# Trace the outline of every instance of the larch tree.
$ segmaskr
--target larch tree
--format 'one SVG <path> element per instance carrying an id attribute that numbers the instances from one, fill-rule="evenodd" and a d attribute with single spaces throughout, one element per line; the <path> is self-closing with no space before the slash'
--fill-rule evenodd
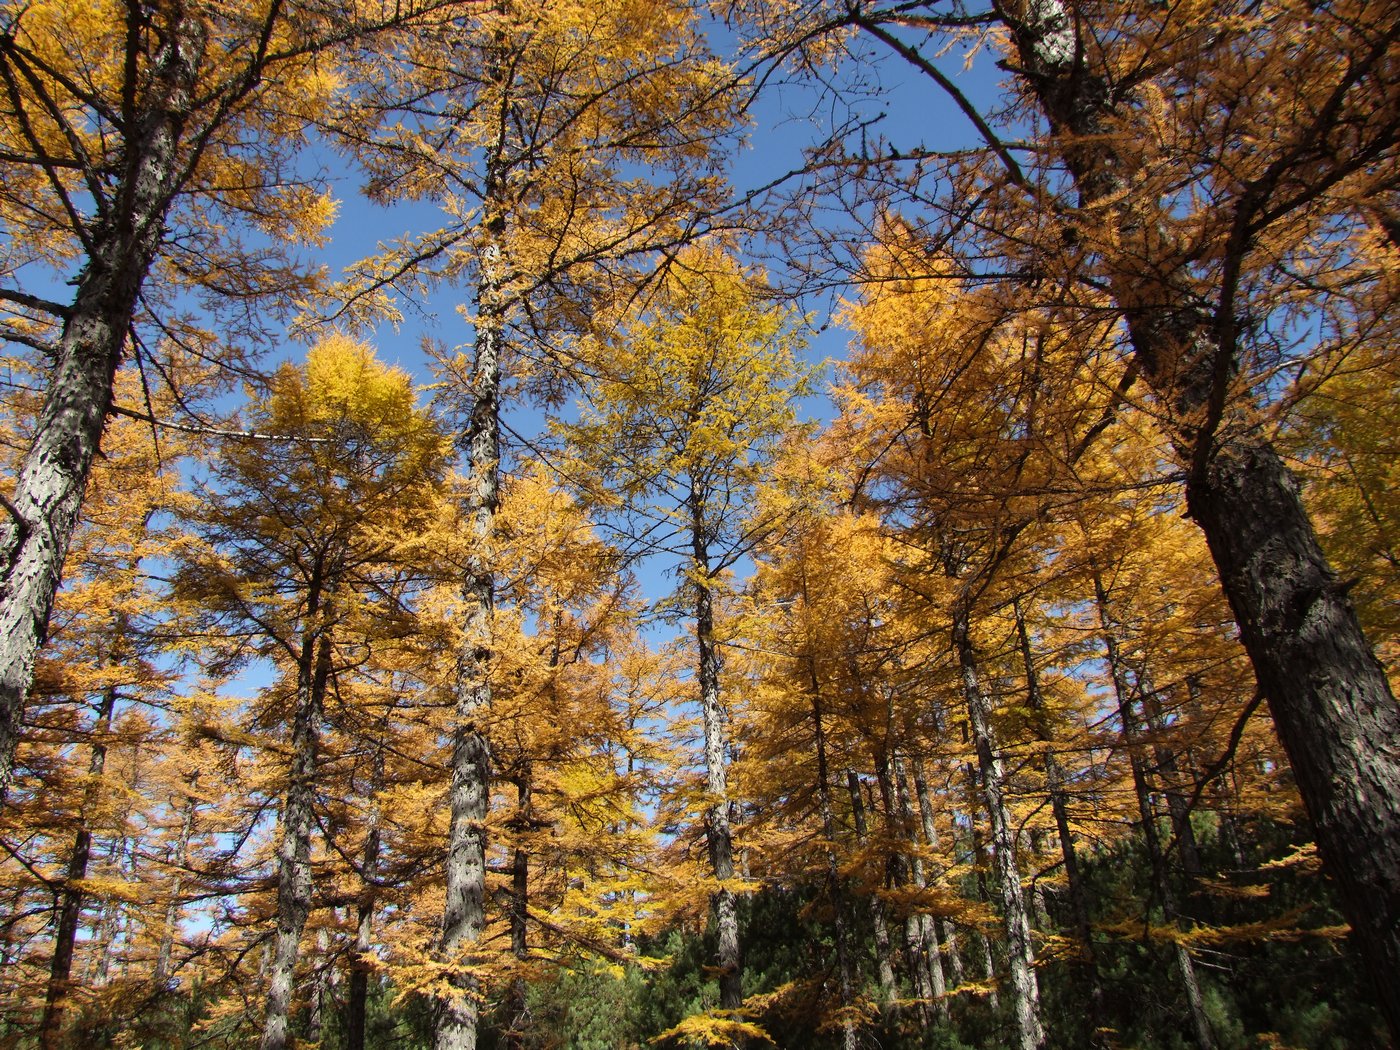
<path id="1" fill-rule="evenodd" d="M 2 509 L 0 544 L 0 799 L 8 786 L 22 710 L 88 477 L 113 400 L 113 377 L 121 361 L 135 350 L 153 383 L 165 370 L 150 333 L 169 333 L 182 352 L 219 353 L 207 335 L 178 320 L 175 298 L 183 291 L 225 307 L 230 330 L 251 343 L 262 326 L 259 310 L 275 314 L 309 289 L 310 278 L 290 257 L 294 246 L 318 239 L 335 210 L 317 180 L 296 171 L 295 156 L 336 91 L 336 59 L 356 47 L 387 46 L 389 35 L 445 5 L 442 0 L 387 5 L 288 0 L 212 3 L 58 2 L 7 4 L 0 16 L 0 217 L 9 250 L 0 282 L 4 340 L 52 360 L 43 408 Z"/>
<path id="2" fill-rule="evenodd" d="M 391 630 L 411 614 L 390 583 L 399 549 L 436 516 L 448 443 L 433 418 L 415 404 L 416 394 L 406 373 L 380 365 L 366 345 L 330 336 L 311 348 L 304 369 L 287 364 L 274 376 L 269 393 L 249 413 L 262 438 L 231 442 L 212 468 L 215 483 L 206 487 L 196 522 L 207 548 L 191 550 L 176 585 L 180 597 L 201 600 L 211 633 L 228 632 L 235 656 L 260 654 L 279 670 L 279 680 L 267 691 L 265 720 L 289 726 L 287 769 L 279 770 L 276 781 L 285 784 L 275 853 L 276 921 L 260 1047 L 266 1050 L 286 1048 L 298 947 L 313 901 L 311 853 L 326 701 L 376 633 Z"/>
<path id="3" fill-rule="evenodd" d="M 1349 269 L 1356 281 L 1374 283 L 1372 259 L 1361 255 L 1351 266 L 1336 257 L 1336 243 L 1369 226 L 1360 210 L 1395 174 L 1400 156 L 1400 108 L 1396 104 L 1397 13 L 1386 5 L 1346 5 L 1315 21 L 1311 10 L 1285 3 L 1242 9 L 1225 30 L 1157 10 L 1114 12 L 1038 2 L 1001 8 L 1026 93 L 1045 115 L 1059 156 L 1078 193 L 1074 230 L 1108 234 L 1084 239 L 1126 324 L 1132 361 L 1153 393 L 1186 476 L 1187 508 L 1203 532 L 1343 902 L 1394 1033 L 1400 1036 L 1400 709 L 1345 591 L 1325 557 L 1292 475 L 1257 419 L 1267 400 L 1274 353 L 1269 327 L 1285 296 L 1308 295 L 1307 273 Z M 1180 220 L 1160 188 L 1202 155 L 1215 162 L 1196 194 L 1202 206 Z M 1332 333 L 1324 320 L 1322 346 L 1284 352 L 1302 368 L 1324 357 Z M 1159 100 L 1180 99 L 1167 133 Z M 1210 107 L 1221 116 L 1192 125 Z"/>
<path id="4" fill-rule="evenodd" d="M 850 199 L 873 196 L 930 220 L 930 235 L 984 267 L 984 274 L 1121 320 L 1122 355 L 1132 379 L 1146 389 L 1184 479 L 1189 513 L 1200 527 L 1330 865 L 1395 1033 L 1400 1033 L 1400 931 L 1400 707 L 1318 538 L 1274 437 L 1281 422 L 1338 363 L 1387 331 L 1396 287 L 1387 273 L 1395 242 L 1395 172 L 1400 152 L 1395 5 L 1350 3 L 1324 9 L 1289 1 L 1212 7 L 1029 0 L 973 6 L 812 0 L 762 10 L 736 2 L 784 53 L 812 65 L 850 54 L 855 35 L 901 63 L 961 109 L 984 148 L 972 155 L 870 139 L 823 154 L 833 185 Z M 942 59 L 957 44 L 991 47 L 1011 76 L 1010 106 L 994 115 L 961 90 Z M 814 253 L 831 260 L 840 252 L 829 237 Z"/>
<path id="5" fill-rule="evenodd" d="M 597 4 L 529 1 L 481 5 L 474 13 L 414 42 L 398 69 L 369 62 L 361 69 L 359 103 L 338 123 L 346 141 L 371 171 L 370 195 L 381 200 L 427 199 L 443 206 L 444 228 L 386 249 L 359 266 L 342 291 L 351 316 L 378 317 L 438 282 L 464 287 L 474 338 L 469 352 L 445 355 L 442 365 L 464 417 L 460 443 L 468 463 L 461 513 L 473 550 L 463 569 L 460 658 L 457 679 L 446 893 L 440 951 L 445 977 L 436 1023 L 437 1050 L 474 1048 L 479 1012 L 471 959 L 484 922 L 485 832 L 490 796 L 490 751 L 482 717 L 490 704 L 496 579 L 492 558 L 502 479 L 501 423 L 508 393 L 523 384 L 550 402 L 571 382 L 566 337 L 589 328 L 591 313 L 626 295 L 656 262 L 691 237 L 701 215 L 716 208 L 724 193 L 711 148 L 730 133 L 735 117 L 734 79 L 702 44 L 693 7 L 681 0 Z"/>
<path id="6" fill-rule="evenodd" d="M 760 281 L 720 252 L 699 246 L 684 252 L 645 309 L 597 350 L 598 375 L 585 385 L 581 420 L 564 429 L 592 497 L 611 509 L 632 545 L 678 557 L 683 582 L 673 607 L 691 628 L 694 681 L 703 726 L 706 787 L 703 820 L 712 886 L 711 905 L 716 930 L 722 1010 L 734 1013 L 743 1004 L 742 961 L 734 885 L 733 833 L 727 776 L 731 731 L 722 686 L 722 630 L 716 616 L 725 576 L 774 522 L 753 519 L 749 510 L 756 484 L 779 444 L 795 432 L 795 400 L 805 384 L 805 369 L 796 358 L 801 346 L 788 311 L 764 301 Z"/>
<path id="7" fill-rule="evenodd" d="M 140 821 L 154 818 L 153 808 L 126 797 L 117 770 L 129 765 L 133 751 L 158 748 L 159 731 L 153 719 L 171 701 L 172 671 L 160 665 L 152 633 L 162 615 L 162 602 L 146 577 L 152 561 L 169 555 L 171 531 L 153 520 L 180 506 L 176 467 L 182 452 L 179 441 L 158 441 L 145 423 L 122 419 L 114 424 L 74 535 L 67 581 L 57 597 L 50 622 L 50 646 L 39 659 L 26 720 L 27 734 L 17 751 L 10 803 L 0 823 L 0 834 L 29 844 L 8 859 L 28 865 L 32 879 L 41 842 L 62 874 L 45 885 L 53 895 L 52 936 L 38 942 L 49 948 L 47 985 L 37 1026 L 40 1046 L 62 1046 L 66 1021 L 99 994 L 81 979 L 82 940 L 98 940 L 96 912 L 123 913 L 133 904 L 131 889 L 104 859 Z M 33 423 L 38 399 L 30 397 L 10 406 L 11 422 L 20 432 Z M 118 375 L 117 386 L 129 396 L 139 386 L 133 374 Z"/>

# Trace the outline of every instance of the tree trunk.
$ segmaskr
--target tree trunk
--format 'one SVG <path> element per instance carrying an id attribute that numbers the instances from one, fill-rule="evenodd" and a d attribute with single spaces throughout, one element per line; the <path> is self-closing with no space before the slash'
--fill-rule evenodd
<path id="1" fill-rule="evenodd" d="M 846 910 L 846 896 L 842 888 L 836 846 L 836 828 L 822 710 L 820 682 L 815 656 L 809 650 L 807 658 L 816 750 L 818 799 L 826 852 L 828 896 L 833 910 L 833 925 L 842 1018 L 842 1050 L 857 1050 L 857 1029 L 852 1015 L 855 995 L 850 956 L 849 935 Z"/>
<path id="2" fill-rule="evenodd" d="M 880 984 L 883 1010 L 892 1010 L 898 996 L 892 961 L 892 947 L 883 903 L 876 893 L 869 896 L 869 907 L 875 948 L 878 979 Z M 854 770 L 848 770 L 846 776 L 858 841 L 863 848 L 867 846 L 869 837 L 865 807 L 859 778 Z"/>
<path id="3" fill-rule="evenodd" d="M 1176 752 L 1167 741 L 1168 727 L 1166 723 L 1159 694 L 1144 678 L 1140 678 L 1140 693 L 1146 727 L 1151 733 L 1154 764 L 1166 799 L 1174 837 L 1184 873 L 1195 882 L 1203 876 L 1203 869 L 1193 825 L 1190 820 L 1189 796 L 1196 786 L 1193 778 L 1186 784 Z"/>
<path id="4" fill-rule="evenodd" d="M 486 243 L 481 253 L 470 413 L 465 439 L 470 471 L 462 510 L 472 541 L 463 582 L 463 631 L 454 684 L 455 700 L 443 930 L 439 947 L 451 993 L 438 1000 L 435 1021 L 435 1050 L 475 1050 L 480 1010 L 470 952 L 481 936 L 485 920 L 486 822 L 490 799 L 490 751 L 482 720 L 491 702 L 490 666 L 494 655 L 495 576 L 492 556 L 500 496 L 500 396 L 507 306 L 503 300 L 505 219 L 499 211 L 506 191 L 502 172 L 507 132 L 505 114 L 486 164 L 484 198 Z M 490 73 L 496 80 L 507 76 L 496 59 Z"/>
<path id="5" fill-rule="evenodd" d="M 42 1050 L 57 1050 L 62 1045 L 61 1030 L 71 976 L 76 937 L 84 902 L 82 882 L 86 877 L 92 842 L 89 819 L 99 802 L 101 784 L 117 696 L 116 686 L 108 686 L 103 692 L 91 734 L 92 744 L 87 783 L 84 789 L 78 820 L 79 824 L 62 887 L 44 1012 L 39 1029 L 39 1044 Z"/>
<path id="6" fill-rule="evenodd" d="M 1195 290 L 1180 273 L 1170 239 L 1148 234 L 1156 226 L 1125 198 L 1098 221 L 1113 222 L 1120 242 L 1145 246 L 1143 252 L 1125 252 L 1109 271 L 1109 290 L 1127 319 L 1134 360 L 1158 401 L 1169 412 L 1178 453 L 1190 466 L 1186 488 L 1188 512 L 1202 530 L 1315 831 L 1321 854 L 1333 879 L 1395 1041 L 1400 1042 L 1400 709 L 1342 586 L 1327 563 L 1290 471 L 1268 441 L 1249 425 L 1247 404 L 1237 420 L 1222 413 L 1223 386 L 1237 366 L 1236 329 L 1239 305 L 1222 298 L 1214 317 L 1204 316 Z M 1083 61 L 1072 13 L 1061 0 L 1022 0 L 1007 18 L 1027 86 L 1064 142 L 1066 163 L 1086 206 L 1108 201 L 1123 190 L 1140 163 L 1120 140 L 1103 134 L 1118 98 Z M 1325 141 L 1329 129 L 1306 125 L 1286 130 L 1300 141 Z M 1231 243 L 1224 267 L 1239 269 L 1252 242 Z M 1272 200 L 1272 187 L 1262 186 L 1248 204 L 1256 217 Z M 1379 55 L 1358 55 L 1345 72 L 1354 78 Z M 1215 413 L 1217 425 L 1199 428 Z"/>
<path id="7" fill-rule="evenodd" d="M 381 846 L 381 813 L 378 796 L 384 780 L 385 747 L 382 736 L 377 743 L 371 771 L 368 795 L 370 800 L 366 817 L 367 829 L 361 860 L 361 890 L 356 907 L 356 938 L 347 987 L 346 1010 L 346 1050 L 365 1050 L 368 988 L 371 970 L 370 955 L 373 945 L 372 936 L 378 893 L 376 884 Z"/>
<path id="8" fill-rule="evenodd" d="M 189 865 L 189 843 L 192 837 L 197 805 L 194 795 L 190 793 L 183 808 L 180 833 L 171 859 L 178 867 L 171 886 L 170 897 L 166 907 L 152 980 L 158 987 L 164 987 L 169 976 L 175 933 L 178 926 L 181 907 L 181 895 L 185 873 Z M 198 771 L 189 774 L 191 791 L 198 779 Z"/>
<path id="9" fill-rule="evenodd" d="M 900 839 L 909 840 L 907 822 L 903 820 L 897 794 L 892 760 L 889 751 L 882 745 L 875 749 L 875 778 L 880 794 L 881 808 L 887 833 L 886 874 L 887 884 L 898 889 L 911 883 L 911 858 L 895 845 Z M 924 947 L 916 914 L 910 912 L 902 916 L 905 965 L 914 997 L 918 1004 L 920 1023 L 927 1028 L 932 1019 L 932 991 L 923 951 Z M 885 740 L 891 739 L 892 733 L 887 731 Z"/>
<path id="10" fill-rule="evenodd" d="M 286 1050 L 290 1043 L 288 1030 L 299 942 L 310 912 L 312 891 L 311 842 L 315 826 L 314 807 L 320 724 L 331 662 L 330 641 L 320 628 L 308 628 L 302 650 L 291 744 L 292 758 L 289 784 L 283 810 L 277 860 L 277 923 L 268 975 L 269 986 L 259 1050 Z M 308 618 L 318 616 L 319 584 L 314 582 L 308 605 Z"/>
<path id="11" fill-rule="evenodd" d="M 735 893 L 725 884 L 734 878 L 726 760 L 728 741 L 727 725 L 720 694 L 720 657 L 713 639 L 714 624 L 709 557 L 698 495 L 693 492 L 690 500 L 695 630 L 697 650 L 697 674 L 704 734 L 704 751 L 708 800 L 705 817 L 706 835 L 712 873 L 722 886 L 710 897 L 718 940 L 717 958 L 722 1009 L 737 1010 L 742 1004 L 742 964 Z"/>
<path id="12" fill-rule="evenodd" d="M 316 932 L 316 960 L 312 968 L 312 979 L 309 994 L 307 1033 L 307 1042 L 319 1045 L 322 1038 L 326 1003 L 331 994 L 333 969 L 330 958 L 330 933 L 324 926 Z"/>
<path id="13" fill-rule="evenodd" d="M 1065 871 L 1067 895 L 1089 993 L 1091 1037 L 1098 1046 L 1105 1015 L 1102 984 L 1099 973 L 1083 879 L 1070 825 L 1065 777 L 1055 751 L 1055 735 L 1046 709 L 1026 623 L 1019 602 L 1013 602 L 1018 639 L 1027 686 L 1027 702 L 1037 734 L 1045 745 L 1043 767 Z"/>
<path id="14" fill-rule="evenodd" d="M 1040 1013 L 1039 990 L 1034 967 L 1034 951 L 1015 849 L 1015 837 L 1006 807 L 1006 776 L 1001 758 L 997 753 L 989 699 L 983 690 L 970 630 L 970 614 L 964 604 L 955 608 L 952 638 L 962 675 L 963 688 L 974 744 L 977 752 L 983 798 L 989 814 L 995 862 L 998 869 L 1008 961 L 1008 982 L 1013 1001 L 1019 1050 L 1039 1050 L 1045 1045 L 1046 1037 Z"/>
<path id="15" fill-rule="evenodd" d="M 912 762 L 913 777 L 924 841 L 931 850 L 937 850 L 939 842 L 935 819 L 935 814 L 922 759 L 915 756 Z M 951 922 L 946 920 L 941 923 L 942 929 L 942 946 L 939 957 L 948 959 L 954 987 L 963 982 L 963 969 Z M 935 877 L 942 877 L 940 871 Z"/>
<path id="16" fill-rule="evenodd" d="M 1177 905 L 1159 838 L 1156 813 L 1152 804 L 1136 717 L 1128 681 L 1110 616 L 1106 594 L 1099 575 L 1096 571 L 1093 578 L 1096 600 L 1106 651 L 1107 660 L 1121 721 L 1124 744 L 1128 753 L 1141 820 L 1142 830 L 1155 885 L 1166 919 L 1184 933 L 1189 927 Z M 1173 939 L 1173 955 L 1189 1009 L 1194 1038 L 1199 1050 L 1215 1050 L 1216 1041 L 1204 1008 L 1204 1002 L 1189 952 L 1180 939 Z"/>
<path id="17" fill-rule="evenodd" d="M 946 1022 L 948 1015 L 945 981 L 933 917 L 919 908 L 909 915 L 907 935 L 916 957 L 910 961 L 918 966 L 915 975 L 916 994 L 925 1004 L 922 1009 L 925 1026 L 930 1024 L 934 1014 Z M 916 852 L 920 834 L 915 829 L 908 789 L 905 762 L 896 755 L 893 761 L 897 801 L 900 820 L 905 836 L 915 849 L 910 856 L 909 873 L 916 890 L 924 890 L 927 886 L 924 859 Z"/>
<path id="18" fill-rule="evenodd" d="M 529 855 L 524 844 L 517 842 L 513 851 L 509 913 L 511 951 L 518 964 L 524 964 L 528 955 Z M 507 1046 L 519 1050 L 525 1047 L 529 1016 L 527 995 L 528 985 L 522 972 L 512 979 L 506 1012 L 507 1028 L 504 1036 Z M 523 760 L 516 779 L 517 795 L 517 815 L 513 822 L 518 832 L 527 832 L 532 825 L 531 763 L 528 758 Z"/>
<path id="19" fill-rule="evenodd" d="M 0 511 L 0 805 L 8 793 L 27 692 L 32 680 L 37 652 L 44 642 L 63 562 L 77 523 L 82 497 L 112 398 L 112 386 L 141 290 L 164 236 L 164 222 L 182 174 L 177 155 L 205 42 L 205 30 L 199 15 L 180 9 L 152 66 L 144 105 L 127 131 L 129 138 L 125 161 L 108 201 L 108 214 L 88 231 L 90 257 L 78 280 L 76 294 L 64 320 L 57 357 L 33 439 L 21 465 L 12 497 Z"/>

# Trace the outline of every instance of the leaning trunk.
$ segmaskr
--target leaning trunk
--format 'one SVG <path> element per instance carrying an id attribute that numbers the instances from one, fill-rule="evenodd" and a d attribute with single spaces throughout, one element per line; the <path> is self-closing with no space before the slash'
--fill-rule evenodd
<path id="1" fill-rule="evenodd" d="M 1400 708 L 1342 586 L 1326 561 L 1290 470 L 1259 430 L 1229 416 L 1223 393 L 1236 364 L 1235 330 L 1242 305 L 1222 298 L 1214 318 L 1202 313 L 1198 292 L 1180 273 L 1176 247 L 1124 192 L 1140 162 L 1122 140 L 1106 134 L 1119 98 L 1084 61 L 1073 14 L 1061 0 L 1022 0 L 1008 18 L 1024 78 L 1063 144 L 1065 160 L 1085 205 L 1097 206 L 1121 243 L 1141 247 L 1112 262 L 1107 286 L 1127 320 L 1135 363 L 1160 404 L 1170 412 L 1177 452 L 1190 466 L 1186 488 L 1188 512 L 1200 526 L 1317 836 L 1318 844 L 1395 1039 L 1400 1042 Z M 1263 232 L 1274 186 L 1252 186 L 1253 198 L 1241 201 L 1224 267 L 1231 295 L 1252 238 Z M 1382 58 L 1378 50 L 1348 64 L 1347 76 Z M 1296 132 L 1326 138 L 1326 129 L 1306 126 Z"/>
<path id="2" fill-rule="evenodd" d="M 82 497 L 112 398 L 112 385 L 143 284 L 162 242 L 165 221 L 181 174 L 178 153 L 204 43 L 204 29 L 198 15 L 179 14 L 151 70 L 148 106 L 131 125 L 126 164 L 108 203 L 109 215 L 89 231 L 90 259 L 79 278 L 73 304 L 67 312 L 45 401 L 12 495 L 0 514 L 0 729 L 0 804 L 9 789 L 25 698 L 32 680 L 37 652 L 43 644 L 63 562 L 78 519 Z"/>

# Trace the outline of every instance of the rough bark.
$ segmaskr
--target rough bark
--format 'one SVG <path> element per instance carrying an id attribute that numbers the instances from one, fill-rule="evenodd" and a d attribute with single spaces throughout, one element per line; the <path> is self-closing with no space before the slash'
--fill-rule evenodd
<path id="1" fill-rule="evenodd" d="M 285 1050 L 290 1044 L 289 1023 L 300 939 L 310 912 L 312 894 L 311 841 L 315 826 L 314 807 L 320 725 L 331 660 L 329 637 L 314 627 L 307 632 L 301 655 L 291 743 L 292 756 L 288 788 L 282 812 L 277 860 L 276 928 L 268 970 L 268 991 L 259 1050 Z M 308 603 L 308 616 L 315 618 L 319 611 L 319 583 L 314 583 Z"/>
<path id="2" fill-rule="evenodd" d="M 163 241 L 165 220 L 181 178 L 179 148 L 205 43 L 205 31 L 198 15 L 179 8 L 151 68 L 147 106 L 134 115 L 124 163 L 102 221 L 89 231 L 89 258 L 63 323 L 57 358 L 31 444 L 21 464 L 13 494 L 0 516 L 0 804 L 8 792 L 27 694 L 39 648 L 43 645 L 62 567 L 78 518 L 82 497 L 112 400 L 112 385 L 143 284 Z"/>
<path id="3" fill-rule="evenodd" d="M 997 749 L 990 702 L 982 686 L 975 649 L 970 632 L 970 615 L 964 605 L 956 608 L 951 638 L 959 662 L 966 705 L 980 772 L 980 784 L 991 827 L 993 850 L 1001 889 L 1002 915 L 1007 944 L 1007 974 L 1015 1020 L 1018 1046 L 1023 1050 L 1041 1050 L 1047 1039 L 1041 1017 L 1038 984 L 1034 968 L 1034 950 L 1016 853 L 1015 835 L 1007 809 L 1005 768 Z"/>
<path id="4" fill-rule="evenodd" d="M 710 576 L 709 554 L 705 540 L 707 530 L 701 515 L 699 494 L 693 493 L 690 501 L 695 631 L 697 650 L 697 673 L 704 737 L 704 752 L 708 801 L 705 816 L 706 839 L 712 874 L 721 885 L 711 896 L 711 907 L 718 939 L 717 957 L 722 1009 L 736 1011 L 742 1004 L 742 962 L 735 893 L 725 884 L 734 878 L 732 837 L 727 779 L 728 728 L 720 692 L 720 655 L 713 639 L 714 621 Z"/>
<path id="5" fill-rule="evenodd" d="M 480 1010 L 470 952 L 481 936 L 485 918 L 486 826 L 490 789 L 490 753 L 482 718 L 491 701 L 490 665 L 494 651 L 495 578 L 488 551 L 494 536 L 500 484 L 499 407 L 503 315 L 484 310 L 478 322 L 473 383 L 474 400 L 468 432 L 470 471 L 465 511 L 473 542 L 463 586 L 463 641 L 456 674 L 451 780 L 449 792 L 450 819 L 446 869 L 446 898 L 440 952 L 453 993 L 439 1001 L 435 1029 L 436 1050 L 475 1050 Z M 494 302 L 498 248 L 491 247 L 484 265 L 482 302 Z"/>
<path id="6" fill-rule="evenodd" d="M 1400 709 L 1342 586 L 1327 563 L 1290 471 L 1268 441 L 1248 425 L 1248 404 L 1230 412 L 1225 387 L 1237 367 L 1240 306 L 1222 294 L 1211 315 L 1181 273 L 1170 239 L 1144 234 L 1156 227 L 1127 197 L 1113 207 L 1103 207 L 1100 221 L 1113 223 L 1118 242 L 1143 247 L 1109 263 L 1108 288 L 1127 320 L 1134 360 L 1155 397 L 1168 412 L 1178 453 L 1188 464 L 1187 509 L 1202 531 L 1317 835 L 1317 841 L 1394 1037 L 1400 1042 Z M 1004 10 L 1027 85 L 1048 118 L 1084 204 L 1098 205 L 1119 195 L 1139 163 L 1128 144 L 1104 133 L 1119 101 L 1084 60 L 1072 10 L 1061 0 L 1029 0 Z M 1275 166 L 1237 202 L 1233 229 L 1243 233 L 1225 245 L 1223 284 L 1232 294 L 1263 215 L 1286 168 Z M 1329 141 L 1335 110 L 1321 106 L 1315 122 L 1286 130 L 1307 156 L 1336 154 Z M 1369 53 L 1358 53 L 1338 70 L 1352 85 L 1368 75 L 1394 46 L 1396 30 L 1392 25 Z M 1300 175 L 1326 183 L 1326 167 Z M 1270 221 L 1279 222 L 1288 212 L 1276 210 Z"/>
<path id="7" fill-rule="evenodd" d="M 503 292 L 506 277 L 503 247 L 507 231 L 504 209 L 508 191 L 504 174 L 510 133 L 508 106 L 503 100 L 499 123 L 485 163 L 483 190 L 484 237 L 479 266 L 470 413 L 464 438 L 468 461 L 468 476 L 462 511 L 471 543 L 462 584 L 463 629 L 454 682 L 454 705 L 444 919 L 439 951 L 452 992 L 436 1003 L 435 1050 L 475 1050 L 480 1010 L 470 951 L 480 939 L 485 921 L 486 823 L 490 799 L 490 748 L 482 719 L 491 702 L 490 666 L 494 655 L 495 574 L 493 556 L 501 483 L 500 423 L 502 367 L 508 305 Z M 488 61 L 488 78 L 505 88 L 510 83 L 504 54 L 495 54 Z"/>

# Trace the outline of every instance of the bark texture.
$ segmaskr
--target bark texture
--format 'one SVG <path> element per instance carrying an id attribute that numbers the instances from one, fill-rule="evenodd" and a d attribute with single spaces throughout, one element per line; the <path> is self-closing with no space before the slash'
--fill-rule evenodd
<path id="1" fill-rule="evenodd" d="M 310 631 L 303 645 L 291 744 L 292 756 L 289 783 L 283 808 L 276 865 L 277 874 L 276 927 L 269 969 L 268 990 L 259 1050 L 285 1050 L 290 1044 L 289 1025 L 300 939 L 310 912 L 313 886 L 310 845 L 315 825 L 314 807 L 320 724 L 331 662 L 330 640 L 318 631 Z M 308 609 L 313 617 L 318 611 L 315 583 Z"/>
<path id="2" fill-rule="evenodd" d="M 1030 0 L 1001 9 L 1016 45 L 1025 82 L 1047 116 L 1084 205 L 1097 206 L 1121 244 L 1136 248 L 1109 262 L 1108 288 L 1127 319 L 1134 360 L 1156 399 L 1167 410 L 1179 456 L 1190 465 L 1186 490 L 1188 511 L 1202 530 L 1317 835 L 1318 844 L 1395 1039 L 1400 1042 L 1400 707 L 1345 594 L 1324 556 L 1290 471 L 1268 441 L 1248 425 L 1249 405 L 1227 404 L 1227 386 L 1238 365 L 1238 310 L 1232 296 L 1253 241 L 1268 225 L 1289 213 L 1273 203 L 1290 157 L 1324 159 L 1293 174 L 1310 184 L 1326 186 L 1331 162 L 1352 148 L 1332 124 L 1348 90 L 1372 74 L 1394 48 L 1396 27 L 1384 28 L 1373 47 L 1338 67 L 1337 106 L 1321 107 L 1313 123 L 1285 129 L 1296 144 L 1237 203 L 1234 235 L 1224 247 L 1223 284 L 1214 304 L 1184 277 L 1175 246 L 1128 195 L 1110 207 L 1141 163 L 1127 140 L 1107 134 L 1119 100 L 1086 61 L 1073 9 L 1061 0 Z M 1307 200 L 1294 188 L 1291 200 Z"/>
<path id="3" fill-rule="evenodd" d="M 734 879 L 733 847 L 727 780 L 728 728 L 720 690 L 720 657 L 713 638 L 714 620 L 708 551 L 704 542 L 708 532 L 700 512 L 701 502 L 697 494 L 692 497 L 692 557 L 696 579 L 694 585 L 697 672 L 704 736 L 704 752 L 708 801 L 705 817 L 706 838 L 712 874 L 721 885 L 711 896 L 711 907 L 718 939 L 717 957 L 722 1009 L 737 1010 L 742 1004 L 742 962 L 735 892 L 724 884 Z"/>
<path id="4" fill-rule="evenodd" d="M 32 680 L 37 652 L 44 642 L 63 563 L 77 522 L 82 498 L 112 399 L 112 385 L 143 284 L 163 241 L 165 219 L 183 176 L 178 154 L 205 45 L 205 31 L 198 16 L 178 8 L 152 68 L 149 101 L 135 116 L 124 163 L 104 216 L 89 232 L 89 257 L 64 320 L 56 363 L 31 445 L 22 462 L 11 499 L 0 515 L 0 804 L 8 793 L 27 692 Z"/>
<path id="5" fill-rule="evenodd" d="M 956 609 L 951 639 L 959 662 L 971 730 L 978 758 L 981 791 L 988 812 L 1001 895 L 1003 925 L 1007 941 L 1007 970 L 1019 1050 L 1040 1050 L 1047 1042 L 1041 1015 L 1038 984 L 1034 968 L 1035 955 L 1016 853 L 1015 833 L 1007 809 L 1005 768 L 997 749 L 990 702 L 982 686 L 975 648 L 970 633 L 970 616 L 965 607 Z"/>
<path id="6" fill-rule="evenodd" d="M 491 308 L 499 293 L 499 250 L 494 241 L 485 249 L 473 381 L 473 404 L 467 436 L 470 473 L 464 510 L 473 543 L 463 587 L 463 641 L 456 674 L 452 762 L 449 796 L 450 820 L 446 867 L 446 897 L 440 952 L 453 993 L 439 1001 L 435 1030 L 436 1050 L 475 1050 L 480 1010 L 470 951 L 480 939 L 485 920 L 486 827 L 490 790 L 490 752 L 481 719 L 491 701 L 490 665 L 494 652 L 495 577 L 490 554 L 500 493 L 500 432 L 499 407 L 504 312 Z"/>

